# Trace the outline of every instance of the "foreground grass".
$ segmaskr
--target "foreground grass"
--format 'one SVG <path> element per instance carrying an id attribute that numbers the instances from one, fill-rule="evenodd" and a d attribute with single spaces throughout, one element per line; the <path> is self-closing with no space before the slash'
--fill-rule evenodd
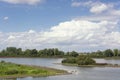
<path id="1" fill-rule="evenodd" d="M 47 76 L 51 76 L 58 75 L 67 74 L 67 72 L 63 70 L 59 70 L 50 68 L 43 67 L 33 66 L 24 65 L 16 64 L 8 62 L 1 61 L 0 64 L 0 78 L 10 78 L 25 77 L 30 76 L 34 77 Z"/>

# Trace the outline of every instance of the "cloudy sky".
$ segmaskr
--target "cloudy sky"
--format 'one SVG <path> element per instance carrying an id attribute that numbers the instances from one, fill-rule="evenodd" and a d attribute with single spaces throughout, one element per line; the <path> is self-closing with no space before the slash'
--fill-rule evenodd
<path id="1" fill-rule="evenodd" d="M 20 47 L 24 49 L 28 48 L 32 49 L 34 48 L 38 49 L 51 48 L 58 48 L 65 51 L 70 51 L 74 50 L 82 52 L 83 51 L 91 51 L 102 50 L 110 48 L 112 49 L 116 48 L 120 49 L 120 0 L 0 0 L 0 50 L 10 46 L 19 47 Z"/>

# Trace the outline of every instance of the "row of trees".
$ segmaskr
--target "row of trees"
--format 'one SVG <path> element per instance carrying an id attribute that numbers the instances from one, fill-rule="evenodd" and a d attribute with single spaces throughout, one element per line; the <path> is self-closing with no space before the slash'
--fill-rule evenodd
<path id="1" fill-rule="evenodd" d="M 58 48 L 45 49 L 41 50 L 31 49 L 27 49 L 23 51 L 21 48 L 11 47 L 7 47 L 7 48 L 1 51 L 0 54 L 1 58 L 3 56 L 7 57 L 8 56 L 12 56 L 12 57 L 16 56 L 25 57 L 52 57 L 50 56 L 55 57 L 53 56 L 58 57 L 76 57 L 80 55 L 81 54 L 86 55 L 90 57 L 107 57 L 120 56 L 120 50 L 116 49 L 113 50 L 109 49 L 102 51 L 99 50 L 95 52 L 91 52 L 87 53 L 83 52 L 84 53 L 79 53 L 75 51 L 68 52 L 64 52 L 60 50 L 56 49 Z"/>
<path id="2" fill-rule="evenodd" d="M 5 57 L 9 56 L 13 57 L 16 56 L 20 57 L 18 56 L 25 57 L 43 57 L 54 56 L 58 57 L 56 56 L 60 57 L 64 56 L 64 52 L 57 49 L 58 48 L 46 49 L 41 50 L 31 49 L 27 49 L 24 51 L 20 48 L 12 47 L 8 47 L 0 52 L 0 56 L 5 56 Z"/>
<path id="3" fill-rule="evenodd" d="M 99 50 L 95 52 L 87 53 L 88 56 L 93 57 L 116 57 L 120 56 L 120 50 L 118 49 L 112 49 L 114 50 L 110 49 L 106 49 L 108 50 L 101 51 Z"/>

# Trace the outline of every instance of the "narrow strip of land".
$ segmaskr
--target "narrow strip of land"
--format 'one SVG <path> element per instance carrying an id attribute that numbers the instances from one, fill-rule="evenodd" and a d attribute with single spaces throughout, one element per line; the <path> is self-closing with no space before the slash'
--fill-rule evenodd
<path id="1" fill-rule="evenodd" d="M 0 78 L 10 78 L 25 77 L 29 77 L 27 76 L 36 77 L 41 77 L 42 75 L 42 77 L 46 76 L 50 76 L 59 75 L 68 74 L 68 72 L 63 70 L 60 70 L 51 68 L 36 66 L 30 66 L 26 65 L 16 64 L 8 62 L 1 61 L 0 64 Z"/>

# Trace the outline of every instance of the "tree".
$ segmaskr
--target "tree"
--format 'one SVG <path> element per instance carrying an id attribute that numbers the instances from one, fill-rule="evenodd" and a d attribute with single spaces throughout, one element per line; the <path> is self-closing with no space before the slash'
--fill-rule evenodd
<path id="1" fill-rule="evenodd" d="M 34 50 L 31 50 L 31 56 L 37 56 L 38 53 L 36 49 L 32 49 Z"/>
<path id="2" fill-rule="evenodd" d="M 77 52 L 73 51 L 71 53 L 70 51 L 70 56 L 75 57 L 77 57 L 79 54 Z"/>
<path id="3" fill-rule="evenodd" d="M 110 49 L 108 49 L 104 51 L 104 56 L 109 57 L 110 57 L 114 56 L 113 51 Z"/>
<path id="4" fill-rule="evenodd" d="M 25 57 L 26 56 L 30 56 L 31 52 L 31 50 L 30 49 L 26 49 L 24 52 Z"/>
<path id="5" fill-rule="evenodd" d="M 117 49 L 112 50 L 114 51 L 114 56 L 118 56 L 118 51 L 120 50 Z"/>
<path id="6" fill-rule="evenodd" d="M 22 50 L 23 49 L 19 48 L 17 50 L 17 55 L 18 55 L 22 54 Z"/>

